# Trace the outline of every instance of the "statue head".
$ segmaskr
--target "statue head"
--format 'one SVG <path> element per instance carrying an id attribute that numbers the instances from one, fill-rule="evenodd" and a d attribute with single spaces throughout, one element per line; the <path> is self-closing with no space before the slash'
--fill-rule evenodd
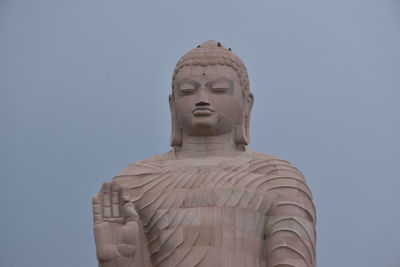
<path id="1" fill-rule="evenodd" d="M 216 41 L 206 41 L 181 57 L 174 70 L 172 81 L 172 93 L 169 98 L 172 120 L 172 129 L 171 146 L 178 147 L 182 144 L 183 133 L 189 136 L 216 136 L 230 133 L 234 133 L 234 139 L 237 146 L 246 146 L 249 142 L 249 128 L 250 114 L 254 100 L 253 94 L 249 91 L 249 82 L 246 67 L 239 57 Z"/>

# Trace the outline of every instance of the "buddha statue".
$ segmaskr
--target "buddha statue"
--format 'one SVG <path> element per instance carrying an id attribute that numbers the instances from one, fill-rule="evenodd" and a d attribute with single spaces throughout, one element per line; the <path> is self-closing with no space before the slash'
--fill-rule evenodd
<path id="1" fill-rule="evenodd" d="M 197 266 L 214 267 L 225 266 L 316 267 L 316 235 L 315 230 L 316 216 L 311 193 L 301 172 L 288 162 L 272 155 L 258 153 L 248 149 L 250 115 L 254 99 L 250 91 L 248 75 L 245 65 L 231 50 L 214 41 L 207 41 L 184 55 L 177 63 L 172 80 L 172 92 L 169 98 L 172 120 L 171 151 L 129 165 L 109 182 L 105 182 L 100 191 L 93 199 L 94 233 L 99 267 L 123 267 L 146 266 L 160 267 L 179 266 L 188 267 Z"/>

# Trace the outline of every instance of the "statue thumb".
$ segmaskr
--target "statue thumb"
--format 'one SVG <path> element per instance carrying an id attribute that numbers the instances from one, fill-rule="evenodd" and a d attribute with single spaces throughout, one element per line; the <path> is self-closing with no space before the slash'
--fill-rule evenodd
<path id="1" fill-rule="evenodd" d="M 135 209 L 134 205 L 131 203 L 129 202 L 124 205 L 125 215 L 126 222 L 130 222 L 133 221 L 137 222 L 139 218 L 138 219 L 138 214 Z"/>

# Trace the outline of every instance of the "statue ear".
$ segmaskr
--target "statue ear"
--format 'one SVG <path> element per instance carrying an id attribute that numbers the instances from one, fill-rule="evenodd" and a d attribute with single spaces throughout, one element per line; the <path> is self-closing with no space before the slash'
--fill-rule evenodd
<path id="1" fill-rule="evenodd" d="M 254 97 L 253 93 L 249 92 L 248 93 L 248 94 L 246 98 L 246 106 L 248 115 L 250 116 L 251 111 L 254 103 Z"/>
<path id="2" fill-rule="evenodd" d="M 249 133 L 250 120 L 250 116 L 252 108 L 254 101 L 254 95 L 250 92 L 249 92 L 245 94 L 245 98 L 243 110 L 242 118 L 238 125 L 236 125 L 235 134 L 235 141 L 236 145 L 248 145 L 250 140 Z"/>
<path id="3" fill-rule="evenodd" d="M 171 124 L 172 122 L 171 129 L 172 131 L 171 136 L 171 140 L 170 145 L 173 147 L 181 146 L 182 144 L 182 130 L 180 126 L 176 117 L 175 103 L 174 100 L 173 95 L 169 95 L 169 102 L 171 113 Z"/>

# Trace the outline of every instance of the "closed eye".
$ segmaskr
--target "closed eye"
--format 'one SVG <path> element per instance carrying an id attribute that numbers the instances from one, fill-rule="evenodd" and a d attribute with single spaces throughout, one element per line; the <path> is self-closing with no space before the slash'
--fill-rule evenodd
<path id="1" fill-rule="evenodd" d="M 185 93 L 190 93 L 194 91 L 196 89 L 194 88 L 181 88 L 180 90 Z"/>
<path id="2" fill-rule="evenodd" d="M 210 89 L 214 92 L 219 93 L 224 93 L 228 91 L 230 89 L 227 87 L 218 86 L 217 87 L 213 87 Z"/>
<path id="3" fill-rule="evenodd" d="M 183 95 L 186 95 L 194 93 L 200 86 L 201 85 L 197 82 L 193 80 L 188 78 L 184 78 L 177 83 L 177 88 L 179 92 Z"/>
<path id="4" fill-rule="evenodd" d="M 217 93 L 231 93 L 232 91 L 233 86 L 233 82 L 230 80 L 222 76 L 221 77 L 217 77 L 216 79 L 209 81 L 206 85 L 212 92 Z"/>
<path id="5" fill-rule="evenodd" d="M 197 88 L 195 86 L 191 85 L 183 85 L 179 87 L 179 90 L 184 94 L 192 94 Z"/>

